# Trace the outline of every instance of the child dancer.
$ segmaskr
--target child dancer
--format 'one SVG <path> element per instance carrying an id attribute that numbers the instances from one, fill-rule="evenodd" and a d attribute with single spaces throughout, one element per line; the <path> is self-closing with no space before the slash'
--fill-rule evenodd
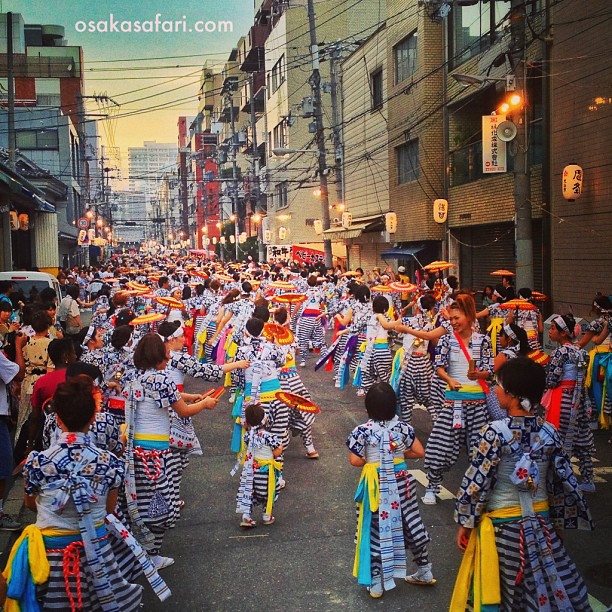
<path id="1" fill-rule="evenodd" d="M 312 428 L 315 418 L 315 414 L 298 410 L 292 406 L 290 413 L 288 433 L 283 442 L 284 451 L 287 449 L 290 440 L 289 431 L 299 432 L 306 451 L 306 457 L 310 459 L 319 459 L 319 454 L 313 445 Z M 311 396 L 302 380 L 296 367 L 295 356 L 296 347 L 294 343 L 280 348 L 285 352 L 286 358 L 284 366 L 280 368 L 278 375 L 282 391 L 290 392 L 311 400 Z M 286 325 L 289 319 L 286 308 L 278 308 L 274 314 L 274 321 L 280 325 Z"/>
<path id="2" fill-rule="evenodd" d="M 252 518 L 252 512 L 253 506 L 259 504 L 263 505 L 262 521 L 264 525 L 270 525 L 276 522 L 272 512 L 280 487 L 280 479 L 282 471 L 282 465 L 276 460 L 283 453 L 283 448 L 280 438 L 272 434 L 267 427 L 267 421 L 264 408 L 258 403 L 254 402 L 248 404 L 244 409 L 247 430 L 244 436 L 245 450 L 239 489 L 237 496 L 236 512 L 243 515 L 240 526 L 244 528 L 252 528 L 256 526 L 256 522 Z M 232 476 L 239 470 L 240 459 L 232 472 Z"/>
<path id="3" fill-rule="evenodd" d="M 306 293 L 307 298 L 297 315 L 298 319 L 297 333 L 300 355 L 300 367 L 306 367 L 306 358 L 308 351 L 310 341 L 314 350 L 324 350 L 326 346 L 325 341 L 325 334 L 322 322 L 322 319 L 325 315 L 325 297 L 321 288 L 319 288 L 316 276 L 310 276 L 307 281 L 308 285 L 308 289 Z"/>
<path id="4" fill-rule="evenodd" d="M 358 372 L 355 383 L 359 383 L 358 396 L 364 396 L 370 387 L 379 380 L 388 382 L 391 374 L 392 358 L 388 342 L 388 330 L 394 329 L 396 323 L 388 319 L 384 313 L 389 310 L 389 303 L 383 295 L 377 295 L 372 302 L 372 313 L 368 320 L 366 334 L 366 348 L 359 367 L 361 375 L 360 381 Z"/>
<path id="5" fill-rule="evenodd" d="M 363 468 L 356 494 L 358 524 L 356 538 L 356 549 L 353 575 L 358 578 L 358 583 L 369 588 L 371 597 L 380 598 L 386 590 L 394 588 L 396 578 L 403 578 L 412 584 L 431 585 L 435 583 L 428 557 L 427 544 L 430 538 L 419 514 L 415 479 L 407 470 L 406 459 L 424 457 L 422 444 L 416 439 L 414 429 L 407 423 L 399 420 L 396 414 L 396 395 L 389 383 L 377 382 L 369 390 L 364 400 L 369 420 L 352 431 L 347 441 L 350 465 Z M 406 549 L 410 549 L 418 570 L 412 574 L 406 575 Z"/>

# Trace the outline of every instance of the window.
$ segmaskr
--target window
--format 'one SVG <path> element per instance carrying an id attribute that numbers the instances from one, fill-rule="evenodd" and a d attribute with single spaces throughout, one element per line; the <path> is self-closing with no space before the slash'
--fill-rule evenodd
<path id="1" fill-rule="evenodd" d="M 279 183 L 275 186 L 274 197 L 274 201 L 275 209 L 278 210 L 288 207 L 288 184 L 285 180 L 284 182 Z"/>
<path id="2" fill-rule="evenodd" d="M 16 148 L 24 150 L 37 150 L 42 149 L 57 150 L 59 146 L 58 143 L 58 134 L 57 130 L 42 129 L 38 130 L 16 130 Z"/>
<path id="3" fill-rule="evenodd" d="M 403 184 L 419 179 L 419 161 L 418 138 L 396 148 L 396 156 L 397 180 L 398 184 Z"/>
<path id="4" fill-rule="evenodd" d="M 395 84 L 398 84 L 410 77 L 416 72 L 417 54 L 417 32 L 415 31 L 399 43 L 393 47 L 394 54 L 395 70 Z"/>
<path id="5" fill-rule="evenodd" d="M 287 144 L 286 122 L 282 121 L 274 127 L 273 132 L 273 148 L 286 148 Z"/>
<path id="6" fill-rule="evenodd" d="M 383 105 L 383 77 L 382 68 L 370 74 L 371 105 L 372 109 L 377 109 Z"/>
<path id="7" fill-rule="evenodd" d="M 479 2 L 475 5 L 463 6 L 458 5 L 454 6 L 449 19 L 449 34 L 451 66 L 456 67 L 489 47 L 497 40 L 508 25 L 510 6 L 510 0 L 499 0 L 495 2 Z M 491 6 L 495 7 L 493 12 Z"/>
<path id="8" fill-rule="evenodd" d="M 271 71 L 268 76 L 268 86 L 271 91 L 272 92 L 276 91 L 285 80 L 284 65 L 284 55 L 282 55 L 278 61 L 274 65 Z"/>

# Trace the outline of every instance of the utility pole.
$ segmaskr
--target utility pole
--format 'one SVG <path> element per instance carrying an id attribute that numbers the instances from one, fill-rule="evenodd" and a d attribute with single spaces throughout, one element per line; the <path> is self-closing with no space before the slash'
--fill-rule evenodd
<path id="1" fill-rule="evenodd" d="M 330 228 L 329 198 L 327 177 L 328 169 L 326 164 L 325 137 L 323 122 L 320 87 L 321 81 L 319 66 L 319 53 L 316 38 L 316 30 L 314 6 L 314 0 L 307 0 L 307 6 L 309 25 L 310 45 L 313 71 L 310 80 L 313 94 L 316 131 L 316 138 L 318 150 L 318 166 L 321 196 L 321 212 L 323 233 Z M 324 235 L 323 241 L 326 267 L 330 269 L 333 265 L 331 240 Z"/>
<path id="2" fill-rule="evenodd" d="M 515 239 L 516 287 L 534 287 L 533 260 L 532 219 L 532 207 L 530 199 L 529 135 L 527 128 L 527 97 L 526 56 L 525 52 L 526 42 L 525 28 L 526 22 L 525 4 L 523 0 L 512 0 L 511 5 L 510 25 L 511 29 L 511 50 L 517 84 L 522 82 L 522 110 L 521 115 L 516 117 L 517 137 L 516 135 L 517 150 L 514 160 Z"/>
<path id="3" fill-rule="evenodd" d="M 255 211 L 259 216 L 260 219 L 257 225 L 258 253 L 258 258 L 260 263 L 264 261 L 263 226 L 263 211 L 261 206 L 260 197 L 259 168 L 259 156 L 257 150 L 257 135 L 255 105 L 254 75 L 251 71 L 249 75 L 250 97 L 250 115 L 252 131 L 252 151 L 253 155 L 252 159 L 253 167 L 253 188 L 255 203 Z"/>
<path id="4" fill-rule="evenodd" d="M 344 182 L 343 161 L 344 157 L 341 133 L 341 115 L 338 100 L 337 60 L 340 59 L 340 48 L 339 43 L 335 43 L 331 49 L 330 54 L 330 71 L 331 93 L 332 115 L 332 125 L 334 149 L 336 188 L 338 202 L 344 203 Z"/>
<path id="5" fill-rule="evenodd" d="M 16 146 L 15 123 L 14 69 L 13 30 L 12 25 L 13 13 L 8 11 L 6 19 L 7 53 L 7 63 L 8 115 L 7 117 L 9 156 L 8 160 L 10 169 L 14 171 L 16 166 Z M 10 205 L 8 210 L 2 212 L 3 242 L 3 255 L 4 269 L 11 272 L 13 268 L 12 261 L 12 240 L 10 222 Z"/>
<path id="6" fill-rule="evenodd" d="M 235 121 L 233 107 L 232 85 L 230 84 L 228 89 L 227 100 L 229 100 L 231 139 L 232 163 L 232 196 L 234 220 L 235 257 L 236 263 L 239 261 L 239 231 L 238 198 L 238 178 L 236 152 L 237 146 L 235 128 Z"/>

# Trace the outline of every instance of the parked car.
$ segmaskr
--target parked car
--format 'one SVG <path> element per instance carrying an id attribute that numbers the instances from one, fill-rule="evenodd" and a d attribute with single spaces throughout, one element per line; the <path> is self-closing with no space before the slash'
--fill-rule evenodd
<path id="1" fill-rule="evenodd" d="M 47 273 L 42 272 L 24 271 L 14 271 L 12 272 L 0 272 L 0 280 L 8 280 L 12 282 L 13 286 L 13 295 L 18 294 L 18 300 L 26 304 L 34 301 L 39 292 L 48 287 L 52 287 L 55 291 L 58 297 L 58 304 L 62 298 L 60 285 L 57 278 Z M 11 296 L 13 303 L 16 304 L 15 299 Z"/>

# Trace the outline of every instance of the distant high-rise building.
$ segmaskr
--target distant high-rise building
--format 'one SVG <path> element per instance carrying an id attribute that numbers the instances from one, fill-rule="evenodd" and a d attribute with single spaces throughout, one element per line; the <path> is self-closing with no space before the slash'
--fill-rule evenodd
<path id="1" fill-rule="evenodd" d="M 177 168 L 178 150 L 176 144 L 158 143 L 154 141 L 145 141 L 142 147 L 128 147 L 129 191 L 143 193 L 147 209 L 151 210 L 151 202 L 155 195 L 164 174 L 171 172 Z"/>

